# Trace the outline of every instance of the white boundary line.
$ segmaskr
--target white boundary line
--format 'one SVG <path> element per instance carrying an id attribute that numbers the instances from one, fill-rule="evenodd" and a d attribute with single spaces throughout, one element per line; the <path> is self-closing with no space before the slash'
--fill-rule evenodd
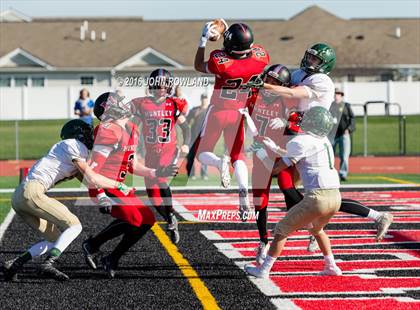
<path id="1" fill-rule="evenodd" d="M 375 188 L 389 188 L 390 190 L 395 189 L 400 189 L 416 187 L 420 187 L 419 185 L 415 184 L 344 184 L 339 188 L 348 189 L 359 189 L 361 190 Z M 220 186 L 190 186 L 180 187 L 174 186 L 170 188 L 175 192 L 187 190 L 190 191 L 198 190 L 199 191 L 207 190 L 212 191 L 217 191 L 218 193 L 222 193 L 228 191 L 237 190 L 239 186 L 232 186 L 228 189 L 225 189 Z M 50 192 L 87 192 L 87 188 L 75 187 L 77 188 L 54 188 L 48 191 Z M 14 192 L 14 189 L 0 189 L 0 193 L 10 193 Z M 136 187 L 136 189 L 141 191 L 145 190 L 145 187 Z M 273 185 L 271 189 L 278 189 L 278 187 Z"/>
<path id="2" fill-rule="evenodd" d="M 12 221 L 14 217 L 15 213 L 15 211 L 11 208 L 9 212 L 2 223 L 0 225 L 0 243 L 1 241 L 3 236 L 8 227 Z"/>

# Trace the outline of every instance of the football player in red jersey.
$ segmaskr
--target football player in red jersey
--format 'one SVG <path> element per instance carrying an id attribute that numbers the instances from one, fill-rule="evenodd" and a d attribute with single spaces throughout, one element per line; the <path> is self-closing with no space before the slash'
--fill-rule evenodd
<path id="1" fill-rule="evenodd" d="M 188 105 L 185 99 L 172 96 L 173 90 L 173 77 L 166 69 L 156 69 L 150 75 L 148 81 L 148 90 L 151 96 L 137 98 L 133 99 L 134 113 L 142 122 L 142 133 L 144 140 L 146 150 L 145 157 L 145 166 L 153 168 L 157 168 L 176 163 L 180 152 L 185 156 L 189 151 L 189 145 L 191 137 L 190 129 L 186 121 L 185 115 L 188 109 Z M 178 243 L 180 238 L 178 230 L 178 224 L 174 213 L 172 201 L 172 195 L 167 178 L 155 178 L 145 177 L 145 183 L 148 195 L 153 204 L 168 223 L 167 228 L 173 243 Z M 177 143 L 176 124 L 181 127 L 183 138 L 182 145 L 178 151 Z"/>
<path id="2" fill-rule="evenodd" d="M 255 92 L 253 100 L 249 103 L 249 113 L 242 110 L 248 122 L 248 127 L 254 138 L 255 146 L 263 143 L 265 137 L 270 137 L 278 145 L 284 147 L 288 140 L 288 136 L 283 134 L 284 127 L 286 126 L 289 112 L 295 108 L 297 104 L 297 100 L 283 98 L 275 95 L 265 90 L 260 90 L 259 92 Z M 257 157 L 258 151 L 253 156 L 252 183 L 253 201 L 257 215 L 256 220 L 260 237 L 260 243 L 257 249 L 257 262 L 263 261 L 268 248 L 267 216 L 267 209 L 272 178 L 272 169 L 267 169 L 262 161 Z M 290 80 L 290 72 L 285 66 L 278 64 L 269 66 L 261 75 L 265 82 L 277 85 L 289 86 Z M 301 194 L 294 188 L 294 167 L 283 170 L 277 175 L 277 182 L 285 197 L 286 204 L 289 205 L 290 188 L 295 189 L 290 194 Z M 268 150 L 267 152 L 269 157 L 273 163 L 279 159 L 279 155 Z M 255 128 L 253 133 L 251 128 Z M 251 123 L 248 118 L 251 118 Z"/>
<path id="3" fill-rule="evenodd" d="M 232 24 L 224 33 L 223 49 L 218 49 L 211 52 L 208 61 L 204 61 L 205 46 L 208 38 L 214 34 L 214 26 L 212 22 L 205 24 L 196 54 L 194 66 L 197 71 L 205 73 L 211 73 L 215 75 L 215 85 L 206 117 L 200 137 L 200 142 L 198 148 L 198 158 L 203 164 L 217 167 L 221 174 L 221 182 L 223 187 L 228 187 L 230 183 L 228 158 L 224 155 L 221 159 L 213 153 L 214 147 L 223 132 L 226 149 L 229 153 L 239 187 L 239 196 L 240 200 L 239 213 L 242 221 L 246 221 L 249 210 L 248 189 L 248 173 L 244 158 L 243 144 L 244 140 L 244 128 L 243 117 L 238 110 L 246 106 L 251 94 L 248 89 L 243 89 L 241 86 L 257 78 L 269 61 L 269 56 L 266 50 L 261 46 L 253 44 L 254 38 L 250 27 L 243 23 Z"/>
<path id="4" fill-rule="evenodd" d="M 156 178 L 174 175 L 177 169 L 175 165 L 171 165 L 154 169 L 145 167 L 137 159 L 136 154 L 139 132 L 136 124 L 130 121 L 132 114 L 132 103 L 125 101 L 125 98 L 115 93 L 108 93 L 100 95 L 95 102 L 94 115 L 102 121 L 95 129 L 95 143 L 92 151 L 91 166 L 95 172 L 123 183 L 128 172 L 138 175 Z M 96 269 L 95 253 L 99 251 L 100 246 L 110 239 L 123 235 L 122 239 L 115 249 L 109 255 L 102 258 L 103 267 L 110 277 L 114 277 L 120 257 L 130 249 L 155 223 L 155 218 L 152 210 L 147 207 L 135 196 L 134 189 L 129 190 L 123 186 L 117 189 L 89 189 L 89 195 L 98 200 L 101 212 L 110 214 L 116 219 L 98 234 L 86 240 L 82 246 L 87 263 L 91 268 Z"/>

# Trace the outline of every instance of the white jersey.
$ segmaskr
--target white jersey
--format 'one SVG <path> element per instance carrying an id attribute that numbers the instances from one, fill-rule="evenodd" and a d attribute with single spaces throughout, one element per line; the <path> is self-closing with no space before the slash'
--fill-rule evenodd
<path id="1" fill-rule="evenodd" d="M 289 167 L 295 163 L 301 177 L 303 185 L 306 190 L 319 189 L 331 189 L 340 187 L 339 177 L 337 172 L 334 167 L 334 153 L 330 142 L 327 137 L 322 138 L 318 138 L 308 134 L 294 136 L 286 145 L 287 155 L 283 157 L 283 160 Z"/>
<path id="2" fill-rule="evenodd" d="M 66 139 L 54 144 L 47 154 L 33 165 L 24 181 L 36 180 L 43 184 L 47 190 L 54 186 L 57 183 L 66 179 L 74 177 L 78 171 L 77 167 L 74 165 L 73 160 L 81 160 L 86 161 L 88 156 L 88 149 L 83 143 L 75 139 Z"/>
<path id="3" fill-rule="evenodd" d="M 291 78 L 291 82 L 293 86 L 304 86 L 307 92 L 308 92 L 309 98 L 305 99 L 301 99 L 298 105 L 299 111 L 306 111 L 315 106 L 321 106 L 328 110 L 334 100 L 334 83 L 328 75 L 321 73 L 317 73 L 309 75 L 303 70 L 300 69 L 293 72 Z"/>

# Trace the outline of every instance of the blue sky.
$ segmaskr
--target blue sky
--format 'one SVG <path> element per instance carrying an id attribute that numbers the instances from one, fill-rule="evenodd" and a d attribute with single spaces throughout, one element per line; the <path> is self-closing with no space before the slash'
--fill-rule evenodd
<path id="1" fill-rule="evenodd" d="M 73 17 L 82 16 L 141 16 L 145 19 L 206 19 L 219 17 L 237 19 L 275 19 L 280 18 L 287 19 L 309 6 L 315 4 L 342 18 L 401 17 L 415 17 L 420 18 L 420 0 L 403 0 L 399 1 L 391 0 L 326 0 L 320 1 L 298 0 L 293 1 L 279 0 L 237 0 L 223 1 L 219 0 L 205 1 L 198 0 L 168 1 L 156 0 L 152 1 L 136 0 L 71 0 L 38 0 L 0 0 L 0 10 L 2 11 L 12 7 L 27 15 L 34 17 L 47 16 L 69 16 Z"/>

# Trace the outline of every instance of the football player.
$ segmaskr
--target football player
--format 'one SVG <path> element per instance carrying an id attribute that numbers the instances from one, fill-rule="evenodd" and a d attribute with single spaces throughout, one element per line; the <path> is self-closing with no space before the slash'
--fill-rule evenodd
<path id="1" fill-rule="evenodd" d="M 223 48 L 211 52 L 208 61 L 204 61 L 205 48 L 208 38 L 214 35 L 215 27 L 211 21 L 204 26 L 196 54 L 194 66 L 197 71 L 204 73 L 210 73 L 215 75 L 215 85 L 206 117 L 200 136 L 200 143 L 198 147 L 198 158 L 201 163 L 218 168 L 221 174 L 221 182 L 223 187 L 228 187 L 230 183 L 229 160 L 228 156 L 218 157 L 213 152 L 214 148 L 222 133 L 223 133 L 225 145 L 230 156 L 230 161 L 233 166 L 235 175 L 239 186 L 239 214 L 242 221 L 246 221 L 249 210 L 248 187 L 248 173 L 244 158 L 243 144 L 244 140 L 244 131 L 243 116 L 237 110 L 246 106 L 251 94 L 248 89 L 241 88 L 247 83 L 257 78 L 269 61 L 269 54 L 262 46 L 254 44 L 254 38 L 251 28 L 243 23 L 232 24 L 223 34 Z"/>
<path id="2" fill-rule="evenodd" d="M 106 188 L 127 188 L 124 184 L 104 177 L 95 173 L 87 164 L 88 150 L 92 149 L 93 139 L 92 127 L 81 120 L 71 120 L 64 125 L 61 131 L 61 141 L 53 145 L 47 154 L 33 165 L 25 179 L 16 189 L 12 198 L 12 206 L 18 216 L 45 239 L 33 245 L 23 254 L 12 260 L 5 262 L 3 269 L 6 281 L 17 281 L 17 274 L 23 267 L 25 263 L 38 256 L 48 253 L 47 257 L 40 266 L 39 271 L 42 275 L 62 281 L 70 279 L 66 274 L 56 269 L 55 264 L 63 252 L 80 233 L 82 229 L 79 219 L 64 205 L 57 200 L 46 195 L 47 191 L 58 183 L 76 177 L 81 180 L 83 175 L 89 186 L 96 186 Z"/>
<path id="3" fill-rule="evenodd" d="M 137 98 L 133 99 L 134 113 L 142 122 L 142 133 L 145 145 L 145 166 L 153 168 L 157 168 L 171 164 L 175 164 L 179 156 L 188 154 L 191 137 L 191 132 L 185 117 L 188 110 L 187 100 L 172 96 L 173 90 L 173 78 L 169 71 L 162 69 L 156 69 L 150 75 L 148 79 L 148 91 L 151 96 Z M 171 190 L 169 186 L 167 178 L 152 178 L 145 176 L 145 183 L 148 196 L 157 210 L 167 222 L 167 229 L 170 235 L 172 242 L 178 243 L 180 238 L 178 230 L 178 224 L 174 213 Z M 183 141 L 179 151 L 177 144 L 176 124 L 181 128 Z"/>
<path id="4" fill-rule="evenodd" d="M 259 154 L 259 158 L 269 166 L 274 167 L 274 173 L 295 165 L 299 172 L 305 189 L 305 196 L 299 203 L 289 210 L 284 218 L 278 222 L 274 230 L 274 239 L 270 246 L 268 253 L 261 265 L 256 267 L 250 266 L 245 267 L 246 272 L 258 278 L 268 278 L 271 269 L 276 259 L 282 251 L 288 236 L 295 231 L 306 226 L 311 225 L 309 231 L 316 239 L 324 256 L 325 266 L 320 275 L 342 275 L 341 269 L 336 265 L 331 249 L 330 240 L 323 229 L 328 223 L 332 216 L 339 210 L 341 199 L 339 188 L 340 184 L 337 172 L 334 168 L 332 147 L 327 135 L 333 126 L 332 117 L 328 110 L 320 106 L 316 106 L 309 109 L 304 115 L 301 125 L 304 134 L 294 136 L 286 145 L 286 150 L 282 155 L 281 160 L 274 163 L 266 154 Z"/>
<path id="5" fill-rule="evenodd" d="M 174 175 L 178 169 L 175 165 L 171 165 L 154 169 L 146 167 L 138 161 L 136 154 L 139 132 L 136 124 L 130 121 L 133 112 L 132 103 L 115 93 L 108 92 L 99 96 L 95 101 L 94 114 L 101 122 L 95 129 L 95 144 L 92 151 L 91 166 L 97 172 L 109 178 L 114 179 L 121 183 L 125 180 L 127 173 L 131 173 L 142 176 L 147 176 L 151 178 L 166 177 Z M 122 239 L 112 252 L 101 259 L 102 265 L 110 278 L 114 278 L 118 265 L 119 259 L 148 232 L 155 222 L 155 218 L 152 210 L 143 204 L 135 195 L 135 190 L 109 189 L 102 190 L 90 189 L 90 196 L 99 203 L 101 212 L 109 214 L 116 219 L 96 235 L 84 241 L 82 247 L 87 264 L 93 269 L 97 269 L 96 255 L 104 243 L 123 234 Z"/>
<path id="6" fill-rule="evenodd" d="M 248 83 L 249 86 L 253 86 L 261 87 L 275 95 L 285 98 L 294 99 L 298 100 L 297 109 L 293 116 L 293 123 L 288 125 L 294 132 L 299 132 L 299 124 L 305 111 L 314 106 L 322 106 L 328 110 L 334 99 L 334 85 L 328 74 L 333 70 L 336 61 L 335 50 L 325 43 L 316 43 L 306 50 L 301 61 L 300 69 L 292 73 L 291 81 L 291 87 L 267 83 L 258 78 Z M 369 218 L 375 221 L 377 228 L 376 240 L 381 242 L 393 220 L 392 214 L 385 212 L 378 212 L 372 209 L 367 208 L 358 202 L 350 199 L 344 199 L 340 209 L 340 211 Z M 288 208 L 296 204 L 302 199 L 302 195 L 293 187 L 285 191 L 283 191 Z M 318 248 L 315 239 L 311 237 L 307 250 L 314 251 Z M 287 179 L 293 179 L 292 170 L 287 170 L 282 173 L 284 178 L 287 178 L 287 171 L 291 172 Z"/>

